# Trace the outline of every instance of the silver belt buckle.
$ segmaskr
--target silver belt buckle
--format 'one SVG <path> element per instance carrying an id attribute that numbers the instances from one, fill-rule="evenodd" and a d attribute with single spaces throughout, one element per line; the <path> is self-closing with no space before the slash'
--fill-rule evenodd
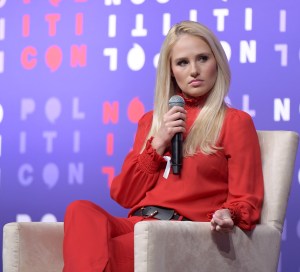
<path id="1" fill-rule="evenodd" d="M 151 218 L 155 216 L 158 212 L 159 211 L 155 210 L 148 215 L 144 215 L 143 212 L 143 211 L 145 208 L 144 207 L 140 209 L 142 209 L 142 216 L 145 218 Z"/>

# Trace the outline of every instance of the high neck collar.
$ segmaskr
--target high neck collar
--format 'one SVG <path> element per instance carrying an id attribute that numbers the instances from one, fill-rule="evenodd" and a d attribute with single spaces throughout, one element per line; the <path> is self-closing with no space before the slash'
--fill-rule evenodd
<path id="1" fill-rule="evenodd" d="M 185 102 L 185 106 L 190 107 L 202 107 L 206 100 L 208 96 L 208 93 L 202 96 L 196 97 L 187 97 L 181 92 L 177 94 L 183 98 Z"/>

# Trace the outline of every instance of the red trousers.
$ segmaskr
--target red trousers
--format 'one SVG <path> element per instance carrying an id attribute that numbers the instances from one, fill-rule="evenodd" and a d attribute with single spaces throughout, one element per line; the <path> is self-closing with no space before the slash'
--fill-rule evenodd
<path id="1" fill-rule="evenodd" d="M 63 272 L 118 272 L 134 272 L 134 259 L 133 232 L 135 223 L 143 220 L 143 217 L 136 217 L 124 218 L 114 217 L 92 202 L 80 200 L 72 203 L 68 206 L 65 216 L 64 227 L 64 242 L 63 246 L 64 266 Z"/>

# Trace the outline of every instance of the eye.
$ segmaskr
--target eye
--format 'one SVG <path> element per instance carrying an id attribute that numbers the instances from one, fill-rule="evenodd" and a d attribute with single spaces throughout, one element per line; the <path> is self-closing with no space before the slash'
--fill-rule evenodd
<path id="1" fill-rule="evenodd" d="M 198 58 L 199 61 L 201 62 L 205 62 L 210 58 L 206 55 L 200 55 Z"/>
<path id="2" fill-rule="evenodd" d="M 180 60 L 176 63 L 178 67 L 179 66 L 184 66 L 189 63 L 188 62 L 187 60 L 186 60 Z"/>

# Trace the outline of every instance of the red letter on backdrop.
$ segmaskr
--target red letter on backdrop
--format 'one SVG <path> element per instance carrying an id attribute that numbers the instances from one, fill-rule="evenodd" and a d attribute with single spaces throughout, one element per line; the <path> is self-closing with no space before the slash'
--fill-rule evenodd
<path id="1" fill-rule="evenodd" d="M 48 32 L 49 36 L 55 36 L 56 34 L 56 24 L 60 19 L 60 14 L 47 14 L 45 15 L 45 19 L 49 24 L 49 28 Z"/>
<path id="2" fill-rule="evenodd" d="M 112 156 L 113 154 L 114 148 L 113 150 L 114 142 L 114 134 L 112 133 L 108 133 L 106 139 L 106 153 L 108 156 Z"/>
<path id="3" fill-rule="evenodd" d="M 46 64 L 52 72 L 56 71 L 61 65 L 63 57 L 63 53 L 61 48 L 59 46 L 55 45 L 54 45 L 50 47 L 49 47 L 46 52 L 45 55 L 45 60 Z"/>
<path id="4" fill-rule="evenodd" d="M 37 51 L 34 47 L 30 46 L 24 48 L 21 54 L 21 62 L 24 68 L 27 69 L 32 69 L 36 66 L 37 62 L 37 59 L 35 58 L 33 58 L 37 56 Z M 30 56 L 32 57 L 30 60 Z"/>
<path id="5" fill-rule="evenodd" d="M 62 0 L 50 0 L 50 2 L 53 6 L 58 7 L 61 1 Z"/>
<path id="6" fill-rule="evenodd" d="M 78 36 L 83 34 L 83 13 L 78 13 L 76 14 L 75 23 L 75 34 L 78 35 Z"/>
<path id="7" fill-rule="evenodd" d="M 24 37 L 28 37 L 30 33 L 30 15 L 27 14 L 23 16 L 22 32 L 22 34 Z"/>
<path id="8" fill-rule="evenodd" d="M 127 113 L 128 117 L 129 120 L 133 123 L 138 123 L 139 119 L 142 117 L 145 112 L 145 108 L 143 103 L 142 103 L 137 97 L 132 100 L 131 101 L 128 107 Z"/>
<path id="9" fill-rule="evenodd" d="M 117 124 L 119 119 L 118 120 L 119 114 L 119 102 L 116 101 L 112 103 L 112 104 L 108 102 L 104 102 L 103 107 L 103 122 L 104 124 L 108 124 L 110 122 L 114 123 L 112 124 Z"/>
<path id="10" fill-rule="evenodd" d="M 70 62 L 71 67 L 82 66 L 80 67 L 86 66 L 87 54 L 87 46 L 85 45 L 81 45 L 80 47 L 77 45 L 72 45 L 71 48 L 71 64 Z"/>
<path id="11" fill-rule="evenodd" d="M 107 174 L 108 176 L 108 185 L 110 188 L 113 179 L 114 177 L 115 168 L 113 167 L 102 167 L 102 172 L 103 174 Z"/>

